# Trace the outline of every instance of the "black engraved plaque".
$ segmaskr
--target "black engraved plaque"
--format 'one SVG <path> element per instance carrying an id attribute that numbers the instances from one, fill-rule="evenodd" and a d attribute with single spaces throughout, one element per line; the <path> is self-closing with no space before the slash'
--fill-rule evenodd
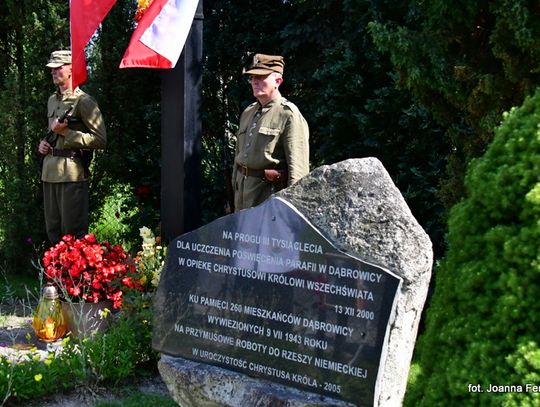
<path id="1" fill-rule="evenodd" d="M 203 227 L 179 237 L 170 244 L 166 262 L 155 298 L 153 344 L 156 351 L 210 364 L 362 405 L 372 405 L 384 340 L 393 313 L 395 297 L 401 280 L 390 272 L 337 249 L 301 214 L 290 204 L 278 198 L 272 198 L 259 206 L 223 217 Z"/>

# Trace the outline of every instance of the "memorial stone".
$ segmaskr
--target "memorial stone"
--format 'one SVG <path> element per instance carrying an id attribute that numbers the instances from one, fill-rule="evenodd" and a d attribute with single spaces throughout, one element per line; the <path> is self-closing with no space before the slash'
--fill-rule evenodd
<path id="1" fill-rule="evenodd" d="M 318 403 L 327 398 L 327 404 L 310 403 L 305 405 L 340 405 L 338 400 L 356 405 L 388 405 L 401 402 L 420 315 L 427 289 L 431 267 L 431 249 L 429 240 L 412 216 L 401 196 L 379 162 L 374 159 L 348 161 L 316 170 L 296 184 L 256 207 L 218 219 L 210 224 L 179 237 L 171 243 L 155 301 L 153 347 L 164 354 L 219 368 L 306 391 L 306 399 L 313 399 L 314 394 L 320 394 Z M 205 405 L 243 405 L 240 401 L 226 403 L 223 394 L 215 396 L 214 404 L 207 392 Z M 185 395 L 174 398 L 183 402 L 194 397 L 189 384 L 184 382 Z M 189 405 L 203 404 L 201 400 L 193 400 Z M 159 370 L 164 373 L 163 362 Z"/>

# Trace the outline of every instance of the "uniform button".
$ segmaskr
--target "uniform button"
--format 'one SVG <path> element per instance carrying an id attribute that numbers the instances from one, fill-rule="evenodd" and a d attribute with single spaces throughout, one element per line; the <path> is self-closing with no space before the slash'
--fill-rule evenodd
<path id="1" fill-rule="evenodd" d="M 244 157 L 247 157 L 249 155 L 246 153 L 245 152 Z"/>
<path id="2" fill-rule="evenodd" d="M 251 143 L 247 143 L 246 146 L 246 147 L 250 147 Z"/>

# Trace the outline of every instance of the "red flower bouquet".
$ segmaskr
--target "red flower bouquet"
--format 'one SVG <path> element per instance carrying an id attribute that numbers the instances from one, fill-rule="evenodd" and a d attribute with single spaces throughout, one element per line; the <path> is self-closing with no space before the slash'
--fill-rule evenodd
<path id="1" fill-rule="evenodd" d="M 121 308 L 124 292 L 129 288 L 142 289 L 137 277 L 134 263 L 128 256 L 121 245 L 112 246 L 107 242 L 99 243 L 93 234 L 88 234 L 84 238 L 76 239 L 70 235 L 64 236 L 60 242 L 46 251 L 43 256 L 44 274 L 46 280 L 57 286 L 58 290 L 66 299 L 97 303 L 107 299 L 113 301 L 113 308 Z"/>

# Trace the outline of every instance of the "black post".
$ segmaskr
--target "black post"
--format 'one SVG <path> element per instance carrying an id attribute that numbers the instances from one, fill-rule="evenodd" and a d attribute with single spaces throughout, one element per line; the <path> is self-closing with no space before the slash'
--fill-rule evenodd
<path id="1" fill-rule="evenodd" d="M 175 68 L 171 70 L 164 70 L 162 75 L 161 136 L 161 236 L 167 243 L 178 236 L 199 227 L 201 222 L 200 201 L 201 191 L 200 160 L 202 127 L 201 122 L 202 44 L 203 12 L 203 0 L 200 0 L 185 46 Z"/>

